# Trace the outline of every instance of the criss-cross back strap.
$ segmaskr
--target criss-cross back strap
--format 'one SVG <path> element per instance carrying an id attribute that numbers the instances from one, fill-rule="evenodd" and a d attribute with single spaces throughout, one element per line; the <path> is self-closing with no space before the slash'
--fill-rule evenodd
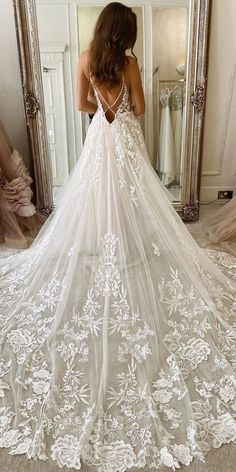
<path id="1" fill-rule="evenodd" d="M 114 115 L 115 117 L 116 113 L 112 109 L 118 101 L 120 98 L 123 91 L 124 85 L 124 76 L 122 72 L 122 85 L 119 93 L 117 97 L 113 103 L 114 104 L 109 105 L 105 98 L 103 96 L 101 92 L 93 85 L 93 86 L 97 92 L 103 100 L 107 107 L 105 111 L 104 109 L 104 113 L 106 113 L 109 109 Z"/>

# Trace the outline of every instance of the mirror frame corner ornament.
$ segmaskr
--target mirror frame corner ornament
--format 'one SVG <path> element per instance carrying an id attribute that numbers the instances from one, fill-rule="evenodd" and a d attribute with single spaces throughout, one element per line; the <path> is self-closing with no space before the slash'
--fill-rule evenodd
<path id="1" fill-rule="evenodd" d="M 36 205 L 38 209 L 47 215 L 52 211 L 53 205 L 52 180 L 52 171 L 49 156 L 50 156 L 43 91 L 36 12 L 35 0 L 12 0 L 14 8 L 22 83 L 24 103 L 30 153 L 33 163 L 36 194 Z M 199 216 L 199 201 L 202 141 L 206 92 L 210 20 L 211 0 L 190 0 L 190 44 L 188 57 L 189 63 L 187 75 L 186 102 L 186 157 L 184 165 L 184 178 L 181 202 L 172 203 L 184 221 L 196 221 Z"/>

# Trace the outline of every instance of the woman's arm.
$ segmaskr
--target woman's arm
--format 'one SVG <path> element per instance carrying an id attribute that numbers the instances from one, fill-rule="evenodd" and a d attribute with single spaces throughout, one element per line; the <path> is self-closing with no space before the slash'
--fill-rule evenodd
<path id="1" fill-rule="evenodd" d="M 76 101 L 78 110 L 93 114 L 97 111 L 97 105 L 91 94 L 90 87 L 90 83 L 88 79 L 87 65 L 88 61 L 88 54 L 86 50 L 85 52 L 80 55 L 80 57 L 77 68 L 77 74 L 76 97 Z"/>
<path id="2" fill-rule="evenodd" d="M 131 95 L 133 104 L 132 108 L 134 113 L 136 116 L 141 115 L 145 113 L 145 101 L 143 89 L 141 76 L 138 64 L 133 58 L 131 58 L 129 66 L 129 70 L 131 89 Z"/>
<path id="3" fill-rule="evenodd" d="M 88 101 L 89 101 L 97 105 L 97 101 L 95 96 L 93 87 L 92 86 L 90 81 L 89 86 L 88 98 L 87 96 Z"/>

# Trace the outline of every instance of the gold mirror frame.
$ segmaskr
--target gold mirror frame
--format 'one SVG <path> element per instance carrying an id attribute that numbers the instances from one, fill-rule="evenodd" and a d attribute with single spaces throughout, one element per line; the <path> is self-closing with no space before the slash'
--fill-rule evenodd
<path id="1" fill-rule="evenodd" d="M 17 36 L 19 52 L 24 102 L 30 154 L 33 164 L 36 195 L 36 207 L 46 214 L 50 213 L 53 207 L 52 178 L 44 101 L 38 35 L 35 0 L 13 0 Z M 189 29 L 190 33 L 189 44 L 189 60 L 186 85 L 186 135 L 184 179 L 181 202 L 173 202 L 174 206 L 184 221 L 198 220 L 199 214 L 199 200 L 202 141 L 206 94 L 210 14 L 211 0 L 190 0 L 190 22 Z"/>

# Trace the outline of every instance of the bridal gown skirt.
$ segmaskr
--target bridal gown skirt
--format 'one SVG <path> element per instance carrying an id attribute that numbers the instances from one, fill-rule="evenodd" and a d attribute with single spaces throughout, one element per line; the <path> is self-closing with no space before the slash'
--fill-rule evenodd
<path id="1" fill-rule="evenodd" d="M 210 262 L 194 241 L 173 208 L 166 190 L 151 167 L 139 123 L 131 110 L 118 114 L 112 124 L 108 123 L 104 113 L 99 109 L 90 125 L 81 156 L 59 198 L 58 206 L 43 227 L 30 249 L 1 260 L 0 269 L 1 302 L 0 307 L 0 445 L 11 454 L 26 454 L 28 458 L 53 459 L 60 465 L 77 470 L 86 465 L 86 470 L 101 472 L 123 472 L 127 470 L 156 470 L 165 466 L 173 470 L 183 464 L 188 466 L 195 457 L 202 460 L 209 449 L 236 439 L 236 353 L 235 342 L 236 282 L 228 278 Z"/>

